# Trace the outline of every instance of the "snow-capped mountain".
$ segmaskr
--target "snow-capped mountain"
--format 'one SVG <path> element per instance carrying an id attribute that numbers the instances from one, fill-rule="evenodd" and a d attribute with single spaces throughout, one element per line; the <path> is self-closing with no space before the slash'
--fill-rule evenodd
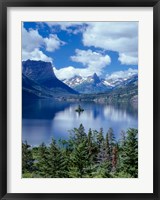
<path id="1" fill-rule="evenodd" d="M 103 79 L 103 84 L 108 85 L 108 84 L 113 87 L 115 87 L 129 83 L 132 81 L 138 81 L 138 74 L 136 73 L 132 74 L 131 73 L 128 77 L 120 78 L 122 77 L 113 78 L 109 77 L 104 80 Z"/>
<path id="2" fill-rule="evenodd" d="M 77 75 L 69 79 L 65 79 L 63 82 L 67 84 L 68 86 L 72 87 L 76 87 L 76 86 L 81 84 L 84 83 L 90 83 L 97 84 L 101 82 L 101 81 L 97 75 L 98 74 L 94 73 L 93 76 L 83 77 L 79 75 L 79 76 Z"/>
<path id="3" fill-rule="evenodd" d="M 115 89 L 113 88 L 122 87 L 126 85 L 129 84 L 134 81 L 138 82 L 138 75 L 136 74 L 131 74 L 130 76 L 122 78 L 121 77 L 113 78 L 109 77 L 105 79 L 103 78 L 98 77 L 96 73 L 95 72 L 92 76 L 84 77 L 83 77 L 79 75 L 72 78 L 63 80 L 64 83 L 68 85 L 68 86 L 81 93 L 97 93 L 109 91 Z"/>
<path id="4" fill-rule="evenodd" d="M 103 83 L 103 80 L 98 77 L 96 73 L 95 73 L 91 76 L 85 77 L 79 76 L 75 76 L 72 78 L 65 80 L 63 80 L 64 83 L 68 85 L 68 86 L 81 93 L 98 93 L 108 91 L 112 89 L 112 88 L 109 83 L 108 85 Z"/>

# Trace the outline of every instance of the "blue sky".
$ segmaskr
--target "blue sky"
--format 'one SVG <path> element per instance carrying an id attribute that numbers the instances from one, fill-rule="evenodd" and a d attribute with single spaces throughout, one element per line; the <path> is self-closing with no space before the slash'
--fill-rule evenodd
<path id="1" fill-rule="evenodd" d="M 22 60 L 40 60 L 52 63 L 54 71 L 58 78 L 62 80 L 70 78 L 76 75 L 87 76 L 97 73 L 101 77 L 125 77 L 138 72 L 138 22 L 23 22 L 22 27 Z"/>

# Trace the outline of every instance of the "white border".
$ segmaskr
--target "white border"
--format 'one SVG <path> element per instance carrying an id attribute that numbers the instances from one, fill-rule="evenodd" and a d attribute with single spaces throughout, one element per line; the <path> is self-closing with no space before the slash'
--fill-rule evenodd
<path id="1" fill-rule="evenodd" d="M 7 9 L 7 20 L 8 30 L 7 38 L 8 44 L 7 48 L 8 62 L 7 64 L 8 82 L 8 129 L 7 135 L 8 139 L 8 160 L 7 169 L 8 179 L 7 192 L 10 193 L 153 193 L 153 9 L 151 8 L 68 8 L 19 8 L 13 7 Z M 139 21 L 139 178 L 135 179 L 92 179 L 57 179 L 21 179 L 21 21 Z"/>

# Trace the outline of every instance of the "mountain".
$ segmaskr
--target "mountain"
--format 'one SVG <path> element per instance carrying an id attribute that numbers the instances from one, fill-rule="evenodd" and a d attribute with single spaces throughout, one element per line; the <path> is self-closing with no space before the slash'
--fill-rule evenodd
<path id="1" fill-rule="evenodd" d="M 75 77 L 68 79 L 62 81 L 66 84 L 67 84 L 67 85 L 80 93 L 88 94 L 88 93 L 92 94 L 90 93 L 96 93 L 105 92 L 110 90 L 113 88 L 109 85 L 105 85 L 102 81 L 97 75 L 95 72 L 92 76 L 85 77 L 79 76 L 81 75 L 77 76 L 73 76 Z"/>
<path id="2" fill-rule="evenodd" d="M 138 75 L 134 75 L 129 79 L 124 81 L 120 84 L 116 86 L 111 90 L 107 92 L 105 92 L 94 94 L 81 94 L 76 98 L 80 98 L 82 102 L 83 101 L 92 101 L 102 103 L 115 104 L 122 103 L 129 104 L 129 103 L 133 105 L 137 108 L 138 108 Z"/>
<path id="3" fill-rule="evenodd" d="M 35 99 L 40 98 L 44 98 L 48 97 L 49 98 L 53 97 L 52 91 L 51 93 L 47 88 L 46 88 L 42 86 L 30 79 L 26 76 L 23 73 L 22 76 L 22 93 L 23 99 L 27 99 L 29 98 L 33 99 L 33 98 Z"/>
<path id="4" fill-rule="evenodd" d="M 131 85 L 139 86 L 138 85 L 138 74 L 135 74 L 133 75 L 127 79 L 121 81 L 120 80 L 118 84 L 115 84 L 115 85 L 114 89 L 128 87 Z"/>
<path id="5" fill-rule="evenodd" d="M 77 92 L 58 79 L 55 75 L 51 64 L 50 62 L 38 61 L 34 61 L 28 60 L 22 62 L 22 83 L 23 93 L 27 98 L 27 95 L 34 97 L 53 97 L 57 95 L 77 94 L 79 93 Z"/>
<path id="6" fill-rule="evenodd" d="M 121 77 L 111 78 L 110 77 L 103 80 L 103 84 L 108 86 L 109 85 L 114 88 L 117 87 L 124 85 L 127 85 L 128 82 L 128 85 L 131 81 L 136 80 L 137 82 L 138 78 L 138 74 L 136 73 L 131 73 L 131 74 L 124 78 Z"/>
<path id="7" fill-rule="evenodd" d="M 48 98 L 53 98 L 61 101 L 90 101 L 110 103 L 120 103 L 122 102 L 127 103 L 129 102 L 138 108 L 138 74 L 132 74 L 127 78 L 112 78 L 101 79 L 95 72 L 92 76 L 84 77 L 80 76 L 76 76 L 68 80 L 64 80 L 64 83 L 58 79 L 54 73 L 51 63 L 48 62 L 27 60 L 27 61 L 22 62 L 22 91 L 23 99 Z M 78 92 L 74 91 L 77 90 Z M 80 92 L 81 94 L 77 93 Z"/>
<path id="8" fill-rule="evenodd" d="M 81 93 L 87 94 L 98 93 L 109 92 L 117 88 L 121 88 L 130 84 L 135 81 L 136 82 L 138 82 L 138 75 L 136 74 L 132 74 L 126 78 L 114 78 L 114 79 L 109 78 L 103 79 L 105 78 L 99 78 L 95 72 L 92 76 L 85 77 L 79 76 L 75 76 L 72 78 L 64 80 L 62 81 L 65 83 L 70 87 L 76 90 Z"/>

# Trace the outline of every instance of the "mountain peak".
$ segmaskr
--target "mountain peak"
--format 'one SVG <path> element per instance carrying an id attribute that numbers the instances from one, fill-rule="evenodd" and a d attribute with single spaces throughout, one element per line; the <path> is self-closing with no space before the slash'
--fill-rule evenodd
<path id="1" fill-rule="evenodd" d="M 33 80 L 39 82 L 43 82 L 43 80 L 54 78 L 55 78 L 55 76 L 52 65 L 50 62 L 39 61 L 31 60 L 26 60 L 28 61 L 23 61 L 22 64 L 23 70 L 23 74 L 24 74 L 29 77 Z"/>
<path id="2" fill-rule="evenodd" d="M 77 94 L 77 92 L 73 90 L 73 89 L 69 87 L 57 78 L 54 73 L 52 65 L 50 62 L 38 61 L 34 61 L 28 60 L 22 62 L 22 69 L 23 67 L 22 73 L 27 77 L 33 81 L 41 85 L 50 89 L 53 89 L 58 88 L 54 91 L 58 92 L 62 91 L 61 90 L 68 93 Z"/>
<path id="3" fill-rule="evenodd" d="M 93 75 L 94 78 L 94 76 L 98 77 L 98 76 L 95 72 Z"/>
<path id="4" fill-rule="evenodd" d="M 96 73 L 94 73 L 92 77 L 93 77 L 94 83 L 96 83 L 96 84 L 101 82 L 99 77 L 98 77 Z"/>

